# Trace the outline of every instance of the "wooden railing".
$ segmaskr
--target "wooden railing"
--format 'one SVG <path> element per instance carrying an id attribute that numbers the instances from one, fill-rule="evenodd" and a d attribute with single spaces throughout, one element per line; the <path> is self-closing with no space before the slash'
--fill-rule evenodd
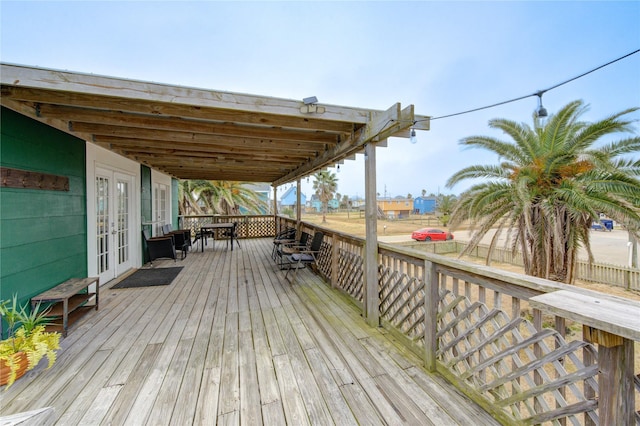
<path id="1" fill-rule="evenodd" d="M 634 342 L 640 342 L 640 303 L 554 282 L 469 263 L 396 245 L 378 243 L 379 310 L 382 324 L 411 350 L 423 358 L 427 368 L 438 372 L 504 424 L 539 424 L 632 425 L 640 421 L 640 414 L 633 408 L 640 405 L 640 377 L 634 374 Z M 317 272 L 335 288 L 350 296 L 361 309 L 364 302 L 364 240 L 308 223 L 301 223 L 298 229 L 311 233 L 321 230 L 325 237 Z M 289 218 L 276 217 L 276 230 L 297 224 Z"/>
<path id="2" fill-rule="evenodd" d="M 616 286 L 629 290 L 640 291 L 640 269 L 604 263 L 590 263 L 579 259 L 576 263 L 576 280 Z M 501 248 L 490 250 L 488 245 L 478 245 L 467 254 L 470 256 L 485 259 L 489 256 L 491 261 L 505 263 L 522 267 L 524 264 L 521 253 Z M 459 241 L 447 241 L 445 242 L 417 242 L 403 243 L 403 246 L 412 248 L 430 253 L 443 254 L 461 253 L 467 247 L 468 243 Z"/>

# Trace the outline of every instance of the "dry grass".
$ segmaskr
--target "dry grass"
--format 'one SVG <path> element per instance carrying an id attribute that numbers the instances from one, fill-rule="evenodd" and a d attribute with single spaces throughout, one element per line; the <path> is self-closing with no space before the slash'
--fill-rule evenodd
<path id="1" fill-rule="evenodd" d="M 322 223 L 322 214 L 303 214 L 302 219 L 304 221 L 340 231 L 352 235 L 360 237 L 365 237 L 365 220 L 364 215 L 357 212 L 345 213 L 340 212 L 327 214 L 326 219 L 326 223 Z M 412 217 L 408 219 L 390 220 L 378 220 L 377 227 L 379 235 L 407 235 L 421 227 L 436 227 L 440 229 L 447 230 L 435 217 L 426 216 L 424 217 Z"/>

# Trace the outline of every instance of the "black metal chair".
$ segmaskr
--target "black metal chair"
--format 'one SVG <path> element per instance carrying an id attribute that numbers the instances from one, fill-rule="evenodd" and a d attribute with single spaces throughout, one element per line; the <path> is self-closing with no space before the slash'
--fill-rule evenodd
<path id="1" fill-rule="evenodd" d="M 181 259 L 185 258 L 191 245 L 191 231 L 187 229 L 173 230 L 171 224 L 167 224 L 162 227 L 163 234 L 166 236 L 172 236 L 174 240 L 175 249 L 181 251 Z"/>
<path id="2" fill-rule="evenodd" d="M 284 242 L 281 244 L 279 246 L 276 253 L 276 261 L 280 269 L 284 269 L 288 266 L 288 262 L 284 262 L 289 258 L 287 256 L 307 249 L 310 236 L 308 233 L 303 231 L 300 235 L 299 239 L 292 242 Z"/>
<path id="3" fill-rule="evenodd" d="M 175 261 L 177 260 L 175 248 L 174 238 L 171 236 L 155 237 L 151 237 L 148 230 L 143 230 L 142 232 L 147 252 L 150 262 L 156 259 L 163 258 L 171 258 Z"/>
<path id="4" fill-rule="evenodd" d="M 229 229 L 225 229 L 221 234 L 223 237 L 227 238 L 227 250 L 229 246 L 229 240 L 231 240 L 232 245 L 234 240 L 235 241 L 239 249 L 240 245 L 238 240 L 238 236 L 237 232 L 238 222 L 233 222 L 233 227 Z"/>
<path id="5" fill-rule="evenodd" d="M 281 245 L 285 243 L 292 243 L 296 241 L 296 229 L 292 227 L 288 227 L 283 231 L 282 231 L 275 236 L 273 242 L 272 256 L 273 260 L 276 260 L 278 251 Z"/>
<path id="6" fill-rule="evenodd" d="M 194 240 L 189 244 L 194 245 L 199 241 L 200 241 L 202 245 L 202 249 L 204 249 L 204 246 L 208 244 L 208 238 L 211 238 L 214 242 L 215 244 L 215 230 L 211 229 L 212 230 L 204 230 L 201 228 L 198 230 L 196 230 Z"/>
<path id="7" fill-rule="evenodd" d="M 309 248 L 290 255 L 288 256 L 289 266 L 285 275 L 285 278 L 292 284 L 297 280 L 297 270 L 311 265 L 315 264 L 320 253 L 324 236 L 323 232 L 316 232 Z M 293 270 L 292 278 L 289 280 L 288 275 L 291 270 Z"/>

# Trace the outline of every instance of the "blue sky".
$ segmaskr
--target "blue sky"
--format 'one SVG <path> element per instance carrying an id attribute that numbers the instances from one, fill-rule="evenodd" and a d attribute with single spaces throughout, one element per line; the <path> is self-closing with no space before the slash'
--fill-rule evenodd
<path id="1" fill-rule="evenodd" d="M 416 113 L 438 117 L 508 100 L 545 89 L 640 48 L 640 1 L 524 2 L 517 1 L 385 2 L 101 2 L 84 1 L 62 2 L 0 1 L 1 30 L 0 59 L 6 62 L 189 86 L 294 99 L 316 96 L 321 103 L 385 110 L 398 101 L 404 106 L 414 103 Z M 439 192 L 460 193 L 472 182 L 445 189 L 445 181 L 456 171 L 471 164 L 492 164 L 498 160 L 482 150 L 462 150 L 457 141 L 471 135 L 499 135 L 487 127 L 488 120 L 499 117 L 529 123 L 538 98 L 531 98 L 474 113 L 432 121 L 430 131 L 418 131 L 418 144 L 412 145 L 405 139 L 389 139 L 388 148 L 378 148 L 378 193 L 390 196 Z M 640 106 L 640 53 L 544 94 L 543 103 L 551 114 L 572 100 L 581 99 L 591 106 L 585 120 L 597 120 L 627 108 Z M 364 164 L 361 154 L 353 161 L 344 162 L 337 176 L 340 194 L 364 195 Z M 303 192 L 312 195 L 311 183 L 303 182 Z M 632 116 L 640 120 L 640 111 Z"/>

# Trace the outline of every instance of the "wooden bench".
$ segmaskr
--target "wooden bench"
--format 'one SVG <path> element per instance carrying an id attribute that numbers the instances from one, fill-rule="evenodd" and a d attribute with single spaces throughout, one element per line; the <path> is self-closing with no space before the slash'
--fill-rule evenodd
<path id="1" fill-rule="evenodd" d="M 90 277 L 86 278 L 72 278 L 32 298 L 31 303 L 32 309 L 40 303 L 47 304 L 51 304 L 49 312 L 47 316 L 53 318 L 54 323 L 50 324 L 47 328 L 51 330 L 61 331 L 64 337 L 67 335 L 68 327 L 83 315 L 94 308 L 98 311 L 99 301 L 99 277 Z M 95 283 L 95 292 L 89 292 L 89 286 Z M 95 298 L 93 304 L 86 304 L 93 298 Z M 62 319 L 62 323 L 56 322 L 56 319 Z"/>

